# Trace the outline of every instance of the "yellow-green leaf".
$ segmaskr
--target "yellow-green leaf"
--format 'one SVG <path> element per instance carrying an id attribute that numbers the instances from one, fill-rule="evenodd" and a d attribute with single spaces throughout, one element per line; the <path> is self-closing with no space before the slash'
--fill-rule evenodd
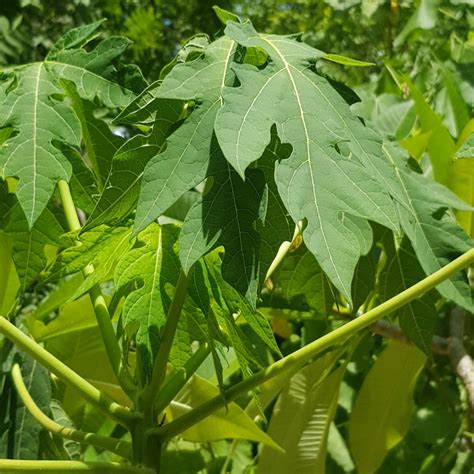
<path id="1" fill-rule="evenodd" d="M 282 450 L 266 433 L 262 431 L 254 421 L 235 403 L 229 403 L 227 407 L 223 408 L 191 427 L 183 433 L 184 438 L 190 441 L 197 442 L 203 442 L 212 441 L 229 438 L 236 439 L 245 439 L 260 442 L 277 450 Z M 173 418 L 176 418 L 219 394 L 219 390 L 214 386 L 205 380 L 195 375 L 184 388 L 176 402 L 171 404 L 169 410 Z"/>
<path id="2" fill-rule="evenodd" d="M 357 397 L 354 406 L 349 425 L 349 440 L 351 453 L 359 474 L 373 474 L 379 468 L 389 451 L 397 445 L 403 439 L 407 432 L 410 424 L 413 401 L 413 394 L 416 382 L 425 363 L 426 357 L 421 351 L 414 346 L 401 343 L 393 340 L 381 354 L 369 372 Z"/>

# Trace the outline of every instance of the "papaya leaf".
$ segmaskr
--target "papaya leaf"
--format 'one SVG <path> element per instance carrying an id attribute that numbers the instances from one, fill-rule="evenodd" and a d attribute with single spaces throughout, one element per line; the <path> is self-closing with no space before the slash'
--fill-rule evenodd
<path id="1" fill-rule="evenodd" d="M 388 259 L 379 277 L 379 291 L 382 299 L 386 300 L 398 294 L 424 278 L 425 274 L 418 261 L 408 238 L 404 237 L 396 249 L 390 235 L 384 239 L 384 249 Z M 427 355 L 431 358 L 431 348 L 435 321 L 437 314 L 435 303 L 437 299 L 437 291 L 431 291 L 426 294 L 402 307 L 397 313 L 400 326 L 409 339 L 414 343 Z"/>
<path id="2" fill-rule="evenodd" d="M 84 144 L 85 152 L 83 159 L 89 168 L 93 171 L 99 190 L 102 190 L 105 181 L 109 173 L 113 155 L 122 144 L 124 139 L 112 133 L 107 124 L 94 116 L 95 104 L 81 99 L 74 84 L 68 81 L 62 81 L 62 85 L 71 101 L 74 110 L 81 124 L 82 138 Z"/>
<path id="3" fill-rule="evenodd" d="M 47 261 L 47 256 L 45 250 L 46 245 L 54 245 L 58 247 L 61 245 L 60 237 L 63 233 L 63 229 L 52 212 L 47 207 L 42 213 L 36 221 L 32 229 L 29 228 L 28 223 L 20 206 L 18 204 L 13 207 L 6 230 L 13 240 L 13 253 L 12 255 L 20 281 L 22 291 L 39 279 L 41 272 L 46 269 Z"/>
<path id="4" fill-rule="evenodd" d="M 78 297 L 103 280 L 110 274 L 118 260 L 128 249 L 130 246 L 131 229 L 126 227 L 110 227 L 103 225 L 82 234 L 81 233 L 79 245 L 73 245 L 61 252 L 49 274 L 47 280 L 52 281 L 83 270 L 90 265 L 94 266 L 94 271 L 88 274 L 82 283 L 76 291 L 75 297 Z"/>
<path id="5" fill-rule="evenodd" d="M 172 291 L 176 285 L 180 269 L 179 262 L 174 247 L 178 234 L 178 227 L 169 225 L 160 227 L 156 224 L 152 224 L 139 235 L 137 245 L 125 254 L 119 261 L 115 270 L 114 280 L 118 290 L 131 282 L 136 282 L 136 289 L 130 292 L 126 298 L 123 309 L 123 322 L 124 328 L 134 323 L 138 328 L 135 337 L 138 349 L 142 357 L 145 374 L 150 374 L 160 341 L 160 334 L 166 320 L 167 313 L 172 297 Z"/>
<path id="6" fill-rule="evenodd" d="M 472 211 L 471 207 L 456 197 L 451 191 L 432 180 L 428 179 L 422 175 L 416 164 L 411 161 L 405 161 L 403 153 L 395 144 L 384 143 L 384 152 L 394 167 L 400 190 L 400 199 L 397 204 L 401 224 L 404 231 L 410 240 L 416 255 L 425 273 L 430 274 L 444 266 L 454 257 L 470 249 L 473 244 L 469 237 L 456 223 L 451 215 L 445 211 L 450 208 Z M 446 298 L 472 312 L 472 303 L 471 292 L 465 275 L 459 274 L 437 286 L 438 291 Z"/>
<path id="7" fill-rule="evenodd" d="M 276 162 L 287 158 L 291 153 L 291 146 L 282 144 L 276 133 L 272 135 L 272 140 L 262 156 L 257 162 L 257 168 L 263 172 L 265 179 L 265 186 L 264 194 L 261 200 L 260 213 L 260 217 L 257 223 L 257 230 L 260 237 L 260 283 L 266 278 L 266 274 L 278 251 L 282 242 L 291 242 L 294 231 L 295 224 L 289 215 L 279 195 L 274 176 Z"/>
<path id="8" fill-rule="evenodd" d="M 16 459 L 31 460 L 38 459 L 39 453 L 40 434 L 43 429 L 33 417 L 23 404 L 18 396 L 17 401 L 16 415 L 8 430 L 13 430 L 12 442 L 13 440 L 12 458 Z M 50 408 L 51 392 L 51 388 L 48 371 L 44 368 L 35 360 L 23 353 L 18 353 L 24 383 L 33 399 L 42 411 L 48 413 Z M 3 434 L 0 440 L 0 455 L 6 458 L 7 441 L 8 431 Z"/>
<path id="9" fill-rule="evenodd" d="M 13 308 L 16 297 L 21 285 L 15 266 L 13 259 L 13 239 L 4 232 L 0 230 L 0 267 L 2 270 L 0 273 L 0 314 L 8 314 Z"/>
<path id="10" fill-rule="evenodd" d="M 303 298 L 307 305 L 315 311 L 319 316 L 327 316 L 334 302 L 334 293 L 326 276 L 312 254 L 307 250 L 305 246 L 301 246 L 297 251 L 287 256 L 283 262 L 281 271 L 279 275 L 278 282 L 282 289 L 283 295 L 289 302 L 299 298 Z"/>
<path id="11" fill-rule="evenodd" d="M 149 135 L 136 135 L 121 146 L 115 153 L 112 160 L 110 172 L 107 178 L 104 189 L 84 228 L 86 230 L 103 223 L 112 224 L 121 220 L 132 212 L 137 202 L 141 181 L 146 163 L 154 156 L 159 153 L 171 128 L 178 119 L 182 109 L 181 101 L 164 100 L 159 103 L 159 108 L 154 117 L 153 128 Z"/>
<path id="12" fill-rule="evenodd" d="M 186 217 L 180 236 L 180 258 L 185 272 L 202 256 L 218 246 L 225 246 L 225 255 L 222 264 L 222 276 L 244 295 L 253 308 L 255 308 L 257 295 L 259 271 L 259 237 L 255 229 L 255 224 L 258 218 L 259 208 L 264 185 L 263 175 L 258 171 L 250 169 L 244 182 L 223 156 L 214 138 L 208 173 L 213 179 L 212 188 L 197 202 L 192 206 Z"/>
<path id="13" fill-rule="evenodd" d="M 134 329 L 134 336 L 141 358 L 145 379 L 151 374 L 154 360 L 161 341 L 161 331 L 164 325 L 181 268 L 178 256 L 177 244 L 179 229 L 176 225 L 164 225 L 150 224 L 138 237 L 136 244 L 120 258 L 115 269 L 114 276 L 117 291 L 132 285 L 125 299 L 122 316 L 125 330 L 129 327 Z M 191 280 L 190 291 L 186 299 L 178 325 L 170 359 L 176 368 L 182 367 L 192 353 L 191 344 L 195 341 L 208 341 L 205 319 L 197 304 L 190 297 L 203 290 L 202 287 L 196 291 L 191 289 L 195 281 Z"/>
<path id="14" fill-rule="evenodd" d="M 72 170 L 71 164 L 55 144 L 57 142 L 73 147 L 79 148 L 81 134 L 79 121 L 70 106 L 63 100 L 59 99 L 63 94 L 56 77 L 44 63 L 35 63 L 17 69 L 12 78 L 8 94 L 0 104 L 0 128 L 12 126 L 14 133 L 0 146 L 0 175 L 5 178 L 13 176 L 19 179 L 16 194 L 26 216 L 28 226 L 32 227 L 43 211 L 53 193 L 57 181 L 62 180 L 69 181 Z"/>
<path id="15" fill-rule="evenodd" d="M 213 127 L 216 114 L 222 104 L 222 94 L 225 84 L 233 83 L 234 75 L 230 68 L 235 49 L 235 43 L 228 38 L 223 37 L 208 46 L 198 58 L 174 67 L 157 90 L 156 95 L 162 99 L 195 100 L 195 108 L 181 126 L 168 138 L 166 150 L 150 160 L 146 166 L 138 203 L 135 224 L 135 232 L 141 230 L 151 221 L 166 211 L 181 195 L 201 182 L 205 179 L 212 147 Z"/>
<path id="16" fill-rule="evenodd" d="M 310 63 L 322 57 L 324 53 L 287 37 L 272 35 L 259 35 L 248 22 L 241 24 L 228 21 L 225 33 L 244 47 L 260 47 L 267 51 L 271 59 L 262 70 L 246 64 L 233 66 L 241 86 L 224 88 L 224 106 L 217 114 L 215 129 L 218 140 L 225 156 L 243 178 L 248 165 L 260 158 L 271 139 L 271 127 L 275 123 L 280 140 L 293 146 L 293 152 L 289 159 L 283 160 L 277 164 L 275 176 L 281 198 L 294 221 L 309 220 L 304 235 L 306 244 L 334 285 L 351 301 L 350 288 L 355 266 L 362 253 L 352 222 L 348 225 L 341 220 L 341 211 L 358 218 L 372 220 L 396 230 L 398 226 L 395 208 L 385 186 L 381 186 L 377 174 L 372 175 L 372 168 L 366 168 L 362 160 L 368 161 L 367 154 L 375 162 L 384 160 L 378 137 L 366 129 L 350 111 L 348 106 L 326 79 L 315 72 Z M 350 159 L 340 153 L 346 143 L 358 160 Z M 324 121 L 320 116 L 324 109 Z"/>
<path id="17" fill-rule="evenodd" d="M 128 84 L 120 80 L 115 64 L 129 43 L 126 39 L 113 37 L 102 41 L 90 52 L 81 47 L 74 48 L 70 45 L 82 46 L 92 37 L 99 23 L 94 26 L 67 33 L 65 38 L 59 40 L 59 46 L 51 51 L 45 60 L 12 69 L 1 78 L 0 129 L 11 128 L 13 132 L 0 148 L 0 177 L 15 177 L 19 179 L 16 193 L 31 228 L 46 206 L 58 180 L 70 181 L 72 166 L 62 152 L 61 145 L 79 149 L 81 141 L 81 124 L 69 101 L 65 100 L 62 79 L 70 80 L 74 83 L 81 98 L 93 101 L 96 97 L 109 107 L 125 106 L 134 95 L 133 89 L 127 89 Z M 133 80 L 133 88 L 142 87 L 144 81 Z"/>

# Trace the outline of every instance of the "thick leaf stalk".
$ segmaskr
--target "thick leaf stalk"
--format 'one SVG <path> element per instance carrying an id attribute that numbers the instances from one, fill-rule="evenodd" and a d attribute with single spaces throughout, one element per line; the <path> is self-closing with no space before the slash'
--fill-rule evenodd
<path id="1" fill-rule="evenodd" d="M 29 412 L 41 426 L 50 432 L 60 437 L 76 441 L 83 444 L 92 445 L 113 452 L 126 459 L 130 459 L 131 449 L 130 443 L 121 440 L 98 435 L 94 433 L 89 433 L 79 430 L 61 425 L 50 418 L 40 409 L 31 396 L 24 382 L 19 364 L 15 363 L 11 372 L 12 379 L 17 392 L 26 408 Z"/>
<path id="2" fill-rule="evenodd" d="M 122 358 L 122 354 L 105 300 L 100 289 L 99 285 L 94 285 L 89 292 L 97 321 L 110 363 L 114 372 L 126 393 L 133 396 L 135 391 L 135 385 L 127 369 L 123 364 Z M 58 182 L 58 186 L 65 215 L 67 220 L 68 226 L 71 231 L 77 231 L 81 229 L 81 225 L 73 201 L 68 183 L 62 180 Z M 84 276 L 91 273 L 95 270 L 90 266 L 84 269 Z"/>
<path id="3" fill-rule="evenodd" d="M 4 316 L 0 315 L 0 332 L 15 344 L 22 350 L 28 354 L 53 373 L 70 387 L 78 391 L 84 398 L 87 401 L 99 409 L 117 422 L 127 427 L 134 420 L 136 420 L 139 416 L 121 405 L 115 402 L 62 362 L 7 320 Z"/>

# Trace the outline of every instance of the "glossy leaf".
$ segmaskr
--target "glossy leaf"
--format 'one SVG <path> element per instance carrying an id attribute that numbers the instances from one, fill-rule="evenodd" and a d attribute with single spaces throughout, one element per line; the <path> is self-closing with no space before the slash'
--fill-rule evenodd
<path id="1" fill-rule="evenodd" d="M 16 205 L 12 210 L 6 230 L 13 240 L 13 258 L 23 291 L 30 285 L 38 280 L 41 274 L 46 268 L 47 261 L 46 246 L 55 246 L 59 247 L 61 244 L 60 237 L 63 233 L 63 230 L 53 213 L 46 207 L 35 223 L 31 230 L 20 206 Z"/>
<path id="2" fill-rule="evenodd" d="M 376 361 L 367 376 L 360 391 L 357 396 L 350 419 L 349 430 L 350 449 L 357 469 L 360 474 L 370 474 L 375 473 L 382 463 L 388 452 L 398 444 L 407 433 L 410 422 L 413 403 L 413 393 L 417 379 L 425 363 L 426 357 L 415 347 L 392 340 Z"/>
<path id="3" fill-rule="evenodd" d="M 271 447 L 273 452 L 281 448 L 264 432 L 255 423 L 237 404 L 232 402 L 227 405 L 227 408 L 222 408 L 184 432 L 183 435 L 185 439 L 196 442 L 203 442 L 229 438 L 240 439 L 247 439 L 263 443 Z M 219 393 L 215 387 L 203 379 L 197 376 L 193 376 L 190 381 L 185 387 L 177 399 L 178 403 L 170 405 L 170 409 L 173 419 L 187 412 L 192 408 L 201 404 L 215 396 Z"/>
<path id="4" fill-rule="evenodd" d="M 283 390 L 275 406 L 268 430 L 268 434 L 287 452 L 279 453 L 264 446 L 260 456 L 259 465 L 259 471 L 281 474 L 294 470 L 298 472 L 324 472 L 328 436 L 330 425 L 335 414 L 340 383 L 345 371 L 345 367 L 339 367 L 332 374 L 328 375 L 334 362 L 334 354 L 330 353 L 302 369 L 292 377 L 289 383 Z"/>
<path id="5" fill-rule="evenodd" d="M 94 271 L 88 275 L 77 290 L 75 296 L 79 296 L 87 291 L 93 286 L 107 277 L 113 269 L 118 259 L 126 252 L 130 245 L 131 229 L 126 227 L 117 227 L 111 228 L 104 225 L 96 228 L 81 235 L 79 245 L 73 245 L 62 251 L 48 278 L 50 280 L 54 280 L 86 269 L 89 265 L 93 265 Z"/>

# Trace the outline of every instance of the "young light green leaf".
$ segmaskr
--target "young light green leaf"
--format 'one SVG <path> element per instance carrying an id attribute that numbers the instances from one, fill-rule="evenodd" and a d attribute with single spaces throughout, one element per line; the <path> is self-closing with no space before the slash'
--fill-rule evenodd
<path id="1" fill-rule="evenodd" d="M 249 23 L 238 24 L 229 21 L 225 33 L 244 46 L 261 47 L 267 51 L 272 60 L 261 70 L 249 65 L 234 66 L 240 86 L 224 88 L 224 107 L 218 112 L 215 126 L 217 138 L 226 158 L 243 177 L 247 166 L 261 156 L 270 141 L 271 127 L 275 122 L 280 139 L 294 148 L 290 159 L 283 160 L 276 166 L 276 182 L 283 202 L 295 222 L 307 218 L 308 222 L 304 235 L 306 244 L 334 285 L 350 300 L 350 285 L 356 263 L 362 253 L 352 222 L 347 226 L 341 219 L 341 211 L 359 218 L 372 220 L 397 230 L 397 216 L 389 194 L 378 180 L 378 174 L 366 169 L 361 160 L 377 162 L 383 160 L 379 139 L 367 130 L 350 111 L 347 105 L 326 79 L 310 68 L 310 62 L 322 57 L 324 53 L 289 38 L 272 35 L 259 35 Z M 349 149 L 359 160 L 350 159 L 337 152 L 341 142 L 349 143 Z M 324 120 L 320 119 L 324 110 Z"/>
<path id="2" fill-rule="evenodd" d="M 272 452 L 281 449 L 266 433 L 262 431 L 248 415 L 236 403 L 232 402 L 225 407 L 217 411 L 184 432 L 183 435 L 185 439 L 195 442 L 204 442 L 230 438 L 235 439 L 245 439 L 263 443 L 272 448 Z M 177 403 L 172 403 L 169 408 L 174 419 L 215 396 L 219 394 L 218 390 L 211 384 L 198 376 L 194 375 L 189 382 L 184 388 L 176 401 Z"/>
<path id="3" fill-rule="evenodd" d="M 455 137 L 459 137 L 470 119 L 469 107 L 464 99 L 460 89 L 457 84 L 458 79 L 453 72 L 449 69 L 447 65 L 440 63 L 439 65 L 441 69 L 442 77 L 446 89 L 449 102 L 449 111 L 453 118 L 454 127 L 449 127 Z"/>
<path id="4" fill-rule="evenodd" d="M 103 280 L 110 274 L 118 260 L 130 247 L 131 229 L 126 227 L 110 227 L 103 225 L 80 235 L 80 244 L 71 246 L 62 251 L 57 261 L 51 270 L 48 280 L 54 280 L 83 270 L 92 265 L 95 270 L 88 274 L 76 292 L 74 297 L 78 297 Z"/>
<path id="5" fill-rule="evenodd" d="M 131 402 L 121 388 L 115 376 L 107 355 L 94 312 L 94 308 L 88 295 L 84 295 L 78 299 L 62 305 L 56 318 L 47 324 L 32 318 L 28 321 L 28 326 L 34 339 L 44 345 L 46 349 L 83 377 L 119 402 L 129 406 Z M 62 400 L 62 406 L 72 419 L 78 420 L 86 404 L 73 388 L 65 388 Z M 95 422 L 102 424 L 103 420 L 99 417 Z"/>
<path id="6" fill-rule="evenodd" d="M 358 60 L 335 54 L 325 54 L 322 58 L 330 61 L 336 63 L 341 64 L 346 66 L 357 67 L 370 67 L 375 65 L 375 63 L 367 62 Z"/>
<path id="7" fill-rule="evenodd" d="M 456 153 L 455 157 L 458 159 L 463 159 L 474 158 L 474 132 L 469 135 L 469 136 L 465 142 L 464 142 Z M 473 123 L 473 127 L 474 129 L 474 125 Z"/>
<path id="8" fill-rule="evenodd" d="M 324 472 L 329 428 L 335 414 L 340 384 L 345 372 L 345 367 L 339 367 L 332 374 L 328 375 L 334 363 L 334 353 L 330 353 L 302 369 L 292 377 L 287 386 L 283 389 L 275 406 L 268 430 L 268 434 L 284 449 L 286 453 L 280 453 L 270 449 L 265 446 L 262 450 L 259 462 L 259 471 L 277 474 L 287 473 L 292 471 L 305 473 L 314 472 Z"/>
<path id="9" fill-rule="evenodd" d="M 410 89 L 411 96 L 414 100 L 415 107 L 419 120 L 422 133 L 427 134 L 426 149 L 429 155 L 435 179 L 442 184 L 447 185 L 449 177 L 449 170 L 455 151 L 455 144 L 449 132 L 438 115 L 433 111 L 421 92 L 417 87 L 411 84 Z"/>
<path id="10" fill-rule="evenodd" d="M 413 402 L 412 398 L 416 382 L 426 360 L 425 355 L 414 346 L 409 345 L 392 340 L 376 361 L 367 376 L 354 404 L 349 426 L 349 435 L 350 449 L 359 474 L 374 474 L 382 463 L 388 452 L 398 444 L 405 436 L 409 427 Z"/>
<path id="11" fill-rule="evenodd" d="M 135 231 L 142 229 L 155 218 L 162 214 L 184 193 L 204 180 L 209 164 L 209 157 L 212 151 L 213 126 L 216 114 L 222 105 L 222 94 L 225 84 L 233 83 L 234 75 L 230 68 L 235 49 L 235 43 L 228 38 L 224 37 L 212 43 L 204 50 L 203 55 L 191 61 L 177 65 L 166 77 L 157 91 L 158 97 L 165 99 L 194 100 L 197 106 L 185 121 L 168 139 L 166 150 L 153 158 L 146 164 L 135 221 Z"/>
<path id="12" fill-rule="evenodd" d="M 0 273 L 0 313 L 3 314 L 8 315 L 13 308 L 17 293 L 21 286 L 20 282 L 13 259 L 13 239 L 4 232 L 0 230 L 0 267 L 2 270 Z"/>

